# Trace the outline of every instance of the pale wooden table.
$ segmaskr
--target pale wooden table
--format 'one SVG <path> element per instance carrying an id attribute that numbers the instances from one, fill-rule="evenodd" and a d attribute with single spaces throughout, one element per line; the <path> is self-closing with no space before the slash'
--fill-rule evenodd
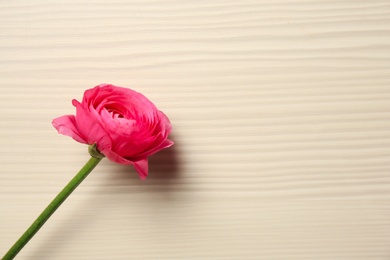
<path id="1" fill-rule="evenodd" d="M 102 1 L 42 1 L 1 1 L 0 6 L 0 166 L 0 255 L 4 253 L 89 157 L 85 146 L 55 132 L 50 120 L 60 115 L 75 113 L 70 101 L 74 98 L 80 99 L 84 90 L 103 82 L 130 87 L 145 94 L 170 116 L 174 128 L 172 137 L 176 144 L 173 148 L 151 158 L 150 178 L 140 182 L 132 168 L 114 164 L 106 160 L 94 171 L 21 252 L 17 259 L 308 259 L 390 259 L 390 1 L 310 1 L 302 0 L 270 1 L 117 1 L 109 4 Z"/>

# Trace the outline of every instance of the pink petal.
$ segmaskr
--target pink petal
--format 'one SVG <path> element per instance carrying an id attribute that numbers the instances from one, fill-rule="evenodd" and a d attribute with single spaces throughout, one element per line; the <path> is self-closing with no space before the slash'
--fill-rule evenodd
<path id="1" fill-rule="evenodd" d="M 146 158 L 139 160 L 134 162 L 122 157 L 116 153 L 110 150 L 102 151 L 102 153 L 110 160 L 120 164 L 127 165 L 133 165 L 135 169 L 139 175 L 141 179 L 145 180 L 148 174 L 148 159 Z"/>
<path id="2" fill-rule="evenodd" d="M 98 95 L 100 91 L 100 90 L 99 86 L 96 86 L 95 88 L 89 89 L 84 92 L 82 103 L 88 104 L 92 102 Z"/>
<path id="3" fill-rule="evenodd" d="M 110 149 L 105 149 L 107 150 L 102 150 L 101 153 L 102 153 L 110 160 L 117 163 L 125 165 L 132 165 L 135 163 L 132 161 L 128 160 L 121 156 L 116 153 Z"/>
<path id="4" fill-rule="evenodd" d="M 125 136 L 118 136 L 112 135 L 110 136 L 115 136 L 115 139 L 120 141 L 113 144 L 113 150 L 125 157 L 130 158 L 137 157 L 142 158 L 148 156 L 142 156 L 140 157 L 139 154 L 144 153 L 142 152 L 150 148 L 147 148 L 151 146 L 152 146 L 155 141 L 156 137 L 152 136 L 148 136 L 144 137 L 145 136 L 141 136 L 136 132 L 131 135 L 127 137 Z"/>
<path id="5" fill-rule="evenodd" d="M 142 180 L 146 179 L 146 178 L 148 174 L 148 160 L 146 157 L 145 159 L 138 161 L 134 162 L 134 167 L 136 171 L 137 171 L 139 175 Z"/>
<path id="6" fill-rule="evenodd" d="M 165 137 L 167 137 L 168 136 L 172 129 L 171 123 L 168 117 L 161 111 L 159 111 L 160 120 L 162 125 L 164 126 L 165 130 Z"/>
<path id="7" fill-rule="evenodd" d="M 92 110 L 91 111 L 87 108 L 82 106 L 77 100 L 73 100 L 73 104 L 76 108 L 76 116 L 75 121 L 76 119 L 77 126 L 80 131 L 80 134 L 85 137 L 87 143 L 92 144 L 96 143 L 99 150 L 102 151 L 106 149 L 111 148 L 111 141 L 105 130 L 102 126 L 100 122 L 100 118 L 96 111 Z"/>
<path id="8" fill-rule="evenodd" d="M 78 142 L 83 143 L 88 143 L 85 139 L 81 137 L 81 135 L 78 130 L 76 125 L 75 116 L 73 115 L 67 115 L 56 118 L 52 121 L 52 125 L 56 128 L 59 133 L 71 137 Z"/>

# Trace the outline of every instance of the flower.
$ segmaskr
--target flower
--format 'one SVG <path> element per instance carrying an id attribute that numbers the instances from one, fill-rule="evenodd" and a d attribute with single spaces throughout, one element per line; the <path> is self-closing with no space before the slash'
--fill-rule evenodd
<path id="1" fill-rule="evenodd" d="M 76 108 L 76 115 L 67 115 L 56 118 L 52 123 L 59 133 L 71 137 L 78 142 L 91 145 L 96 144 L 97 149 L 110 160 L 120 164 L 129 165 L 133 165 L 141 179 L 145 179 L 148 174 L 148 156 L 173 145 L 172 141 L 167 138 L 171 130 L 171 125 L 167 116 L 162 112 L 157 109 L 155 105 L 142 94 L 130 89 L 107 84 L 101 84 L 93 88 L 86 90 L 81 103 L 74 99 L 72 103 Z"/>

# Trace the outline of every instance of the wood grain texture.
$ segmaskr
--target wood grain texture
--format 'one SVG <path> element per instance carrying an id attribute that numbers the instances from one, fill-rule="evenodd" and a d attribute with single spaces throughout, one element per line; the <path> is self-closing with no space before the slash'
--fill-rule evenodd
<path id="1" fill-rule="evenodd" d="M 0 2 L 0 254 L 6 251 L 88 158 L 86 147 L 56 133 L 50 123 L 54 117 L 75 112 L 70 102 L 73 98 L 80 99 L 84 90 L 103 82 L 130 87 L 145 94 L 170 117 L 174 128 L 172 138 L 177 145 L 150 158 L 150 178 L 140 182 L 133 169 L 104 160 L 21 252 L 17 259 L 324 259 L 390 259 L 390 3 L 386 1 L 317 1 L 295 0 L 273 1 L 118 1 L 108 4 L 103 1 L 22 1 Z"/>

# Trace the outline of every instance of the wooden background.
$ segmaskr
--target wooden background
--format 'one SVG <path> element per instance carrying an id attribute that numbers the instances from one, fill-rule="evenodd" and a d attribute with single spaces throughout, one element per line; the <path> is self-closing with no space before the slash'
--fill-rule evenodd
<path id="1" fill-rule="evenodd" d="M 173 125 L 172 137 L 176 145 L 150 159 L 150 178 L 141 182 L 132 168 L 103 161 L 62 206 L 22 251 L 17 259 L 317 259 L 390 259 L 390 4 L 388 0 L 362 1 L 339 0 L 229 1 L 97 1 L 24 1 L 0 1 L 0 255 L 4 253 L 88 159 L 87 147 L 57 133 L 50 123 L 53 118 L 75 112 L 70 100 L 81 99 L 84 90 L 103 82 L 129 87 L 142 92 L 170 117 Z"/>

